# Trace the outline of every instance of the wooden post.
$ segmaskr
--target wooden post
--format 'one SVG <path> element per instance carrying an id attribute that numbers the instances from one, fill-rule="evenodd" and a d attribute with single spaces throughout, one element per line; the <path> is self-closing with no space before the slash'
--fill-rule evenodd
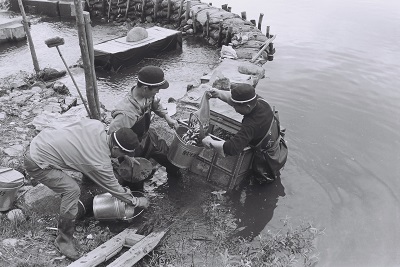
<path id="1" fill-rule="evenodd" d="M 233 11 L 232 10 L 232 7 L 228 7 L 227 10 L 229 12 Z"/>
<path id="2" fill-rule="evenodd" d="M 109 0 L 108 4 L 109 4 L 108 8 L 108 12 L 107 17 L 109 21 L 110 18 L 110 14 L 111 10 L 112 0 Z"/>
<path id="3" fill-rule="evenodd" d="M 167 15 L 167 23 L 170 23 L 170 19 L 171 13 L 172 4 L 171 0 L 168 0 Z"/>
<path id="4" fill-rule="evenodd" d="M 232 34 L 233 28 L 234 27 L 230 26 L 228 28 L 226 40 L 225 44 L 228 45 L 229 45 L 230 42 L 231 44 Z"/>
<path id="5" fill-rule="evenodd" d="M 252 23 L 255 27 L 256 23 L 256 20 L 253 19 L 249 21 Z"/>
<path id="6" fill-rule="evenodd" d="M 209 32 L 210 26 L 210 13 L 208 12 L 206 12 L 207 19 L 206 22 L 206 37 L 209 38 L 210 34 L 210 30 Z"/>
<path id="7" fill-rule="evenodd" d="M 182 15 L 183 9 L 184 0 L 181 0 L 180 6 L 178 14 L 179 15 L 178 19 L 178 23 L 177 27 L 179 28 L 180 27 Z"/>
<path id="8" fill-rule="evenodd" d="M 85 75 L 86 87 L 86 93 L 89 107 L 92 119 L 96 119 L 100 120 L 100 114 L 97 108 L 97 102 L 95 99 L 93 75 L 92 71 L 91 64 L 88 47 L 88 44 L 86 36 L 85 23 L 84 19 L 82 6 L 80 0 L 74 0 L 75 9 L 76 13 L 76 17 L 78 32 L 79 42 Z"/>
<path id="9" fill-rule="evenodd" d="M 158 21 L 157 20 L 158 5 L 158 0 L 155 0 L 154 3 L 154 22 Z"/>
<path id="10" fill-rule="evenodd" d="M 196 26 L 197 14 L 194 10 L 191 11 L 192 15 L 192 20 L 193 30 L 193 34 L 196 34 L 197 32 Z"/>
<path id="11" fill-rule="evenodd" d="M 227 4 L 224 4 L 221 6 L 223 10 L 227 11 Z"/>
<path id="12" fill-rule="evenodd" d="M 222 38 L 223 25 L 223 21 L 222 18 L 219 22 L 219 28 L 218 43 L 218 47 L 221 47 L 222 45 L 222 40 L 223 36 Z"/>
<path id="13" fill-rule="evenodd" d="M 127 0 L 127 5 L 125 15 L 125 19 L 127 19 L 130 5 L 130 0 Z"/>
<path id="14" fill-rule="evenodd" d="M 261 26 L 264 14 L 262 13 L 260 13 L 258 23 L 258 29 L 261 30 Z"/>
<path id="15" fill-rule="evenodd" d="M 146 0 L 142 0 L 142 7 L 141 22 L 144 23 L 145 21 L 145 10 Z"/>
<path id="16" fill-rule="evenodd" d="M 22 2 L 22 0 L 18 0 L 19 7 L 22 15 L 23 21 L 23 25 L 27 38 L 30 49 L 31 54 L 35 72 L 37 73 L 35 74 L 39 74 L 40 70 L 39 64 L 37 58 L 36 53 L 32 39 L 30 32 L 29 25 L 29 23 L 26 17 L 25 11 Z"/>
<path id="17" fill-rule="evenodd" d="M 90 62 L 91 71 L 93 83 L 93 96 L 95 104 L 96 112 L 98 115 L 99 113 L 99 120 L 100 118 L 100 105 L 98 91 L 97 80 L 95 70 L 95 63 L 94 52 L 93 41 L 91 24 L 90 13 L 85 11 L 83 13 L 85 25 L 86 38 Z M 91 114 L 96 114 L 92 111 L 91 110 Z"/>
<path id="18" fill-rule="evenodd" d="M 266 29 L 266 37 L 269 38 L 270 38 L 270 26 L 267 26 Z"/>
<path id="19" fill-rule="evenodd" d="M 186 22 L 189 18 L 191 6 L 191 1 L 189 0 L 187 2 L 185 17 Z"/>
<path id="20" fill-rule="evenodd" d="M 209 3 L 209 6 L 212 6 L 212 3 Z"/>
<path id="21" fill-rule="evenodd" d="M 241 16 L 243 20 L 247 20 L 247 18 L 246 11 L 242 11 L 244 12 L 241 12 Z"/>

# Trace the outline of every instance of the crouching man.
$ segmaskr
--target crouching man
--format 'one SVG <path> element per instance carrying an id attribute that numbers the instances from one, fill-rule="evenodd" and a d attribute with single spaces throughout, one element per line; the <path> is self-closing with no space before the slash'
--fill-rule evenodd
<path id="1" fill-rule="evenodd" d="M 33 139 L 25 155 L 24 162 L 27 173 L 36 181 L 45 185 L 61 196 L 60 214 L 58 224 L 58 235 L 54 243 L 62 254 L 71 259 L 77 260 L 80 256 L 73 244 L 73 235 L 75 228 L 75 221 L 78 211 L 78 202 L 80 195 L 80 188 L 77 182 L 62 170 L 72 170 L 81 172 L 118 199 L 136 207 L 147 208 L 150 202 L 144 197 L 134 197 L 129 189 L 121 186 L 114 175 L 111 158 L 129 157 L 134 154 L 135 148 L 140 145 L 137 136 L 130 128 L 122 128 L 108 135 L 103 124 L 99 120 L 85 119 L 60 129 L 54 130 L 45 129 Z"/>

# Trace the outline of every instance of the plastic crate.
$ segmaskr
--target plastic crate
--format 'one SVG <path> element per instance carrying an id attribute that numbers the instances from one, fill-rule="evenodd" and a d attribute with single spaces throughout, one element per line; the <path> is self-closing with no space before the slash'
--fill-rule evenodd
<path id="1" fill-rule="evenodd" d="M 193 161 L 189 170 L 205 178 L 208 182 L 212 183 L 225 190 L 231 190 L 241 183 L 246 177 L 250 175 L 254 152 L 252 148 L 246 147 L 239 155 L 235 156 L 220 157 L 213 149 L 204 149 Z M 220 129 L 221 129 L 233 135 L 240 129 L 241 123 L 211 110 L 210 127 L 210 133 L 215 138 L 219 138 L 214 134 Z M 222 137 L 218 139 L 224 140 Z"/>

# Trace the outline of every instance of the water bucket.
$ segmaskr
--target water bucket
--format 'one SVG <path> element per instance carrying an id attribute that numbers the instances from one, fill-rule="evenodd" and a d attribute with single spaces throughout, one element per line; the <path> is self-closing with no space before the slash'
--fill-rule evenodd
<path id="1" fill-rule="evenodd" d="M 139 215 L 143 210 L 142 210 L 135 215 L 135 207 L 124 202 L 114 197 L 109 193 L 106 193 L 95 196 L 93 200 L 93 211 L 94 217 L 98 220 L 125 220 L 129 221 Z"/>
<path id="2" fill-rule="evenodd" d="M 174 138 L 170 146 L 169 151 L 167 156 L 169 161 L 176 166 L 184 169 L 189 168 L 194 158 L 197 157 L 204 148 L 188 144 L 187 144 L 182 140 L 181 136 L 188 131 L 189 128 L 185 126 L 180 126 L 176 129 Z"/>
<path id="3" fill-rule="evenodd" d="M 19 172 L 10 168 L 0 169 L 0 211 L 5 211 L 10 210 L 15 200 L 18 189 L 23 186 L 24 182 L 24 176 Z"/>

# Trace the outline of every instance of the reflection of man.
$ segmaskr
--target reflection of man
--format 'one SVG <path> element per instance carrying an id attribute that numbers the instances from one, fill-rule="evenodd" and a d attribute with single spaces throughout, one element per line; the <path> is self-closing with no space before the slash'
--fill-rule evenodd
<path id="1" fill-rule="evenodd" d="M 169 148 L 165 140 L 159 138 L 154 129 L 150 128 L 151 116 L 152 111 L 166 121 L 170 127 L 177 128 L 178 124 L 176 120 L 170 118 L 166 109 L 161 105 L 160 100 L 156 95 L 160 89 L 165 89 L 169 87 L 169 83 L 164 78 L 164 73 L 159 67 L 153 66 L 146 66 L 141 69 L 138 74 L 138 80 L 136 84 L 122 101 L 116 105 L 116 109 L 111 112 L 113 119 L 109 127 L 109 131 L 114 131 L 122 127 L 127 127 L 132 129 L 138 136 L 141 143 L 140 148 L 135 153 L 136 157 L 152 158 L 165 167 L 169 177 L 176 177 L 181 175 L 178 167 L 174 166 L 167 158 Z"/>
<path id="2" fill-rule="evenodd" d="M 107 135 L 104 126 L 100 121 L 85 119 L 57 130 L 43 130 L 33 139 L 25 155 L 25 168 L 32 179 L 45 185 L 57 193 L 61 194 L 60 215 L 58 225 L 58 235 L 55 242 L 61 253 L 71 259 L 79 259 L 79 254 L 72 243 L 76 217 L 78 212 L 78 202 L 80 194 L 80 188 L 77 182 L 61 170 L 70 170 L 79 171 L 117 198 L 131 205 L 146 208 L 149 201 L 143 197 L 137 198 L 132 195 L 130 189 L 122 187 L 115 178 L 110 157 L 118 158 L 131 156 L 139 144 L 136 134 L 126 127 Z"/>
<path id="3" fill-rule="evenodd" d="M 241 190 L 234 192 L 234 199 L 241 202 L 237 206 L 236 212 L 237 216 L 240 221 L 239 228 L 244 227 L 244 229 L 236 234 L 244 238 L 253 238 L 260 234 L 268 223 L 272 218 L 279 198 L 285 196 L 284 188 L 279 177 L 275 181 L 274 183 L 267 186 L 253 186 L 249 185 Z"/>

